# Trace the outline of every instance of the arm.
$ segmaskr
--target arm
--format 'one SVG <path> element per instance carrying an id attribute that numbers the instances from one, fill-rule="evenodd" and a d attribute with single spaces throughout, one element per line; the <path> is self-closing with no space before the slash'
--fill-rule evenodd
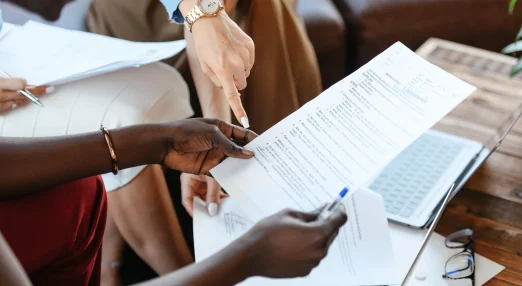
<path id="1" fill-rule="evenodd" d="M 0 138 L 0 182 L 0 199 L 13 196 L 23 195 L 30 192 L 77 179 L 110 172 L 112 171 L 112 163 L 107 144 L 101 131 L 78 135 L 43 138 Z M 112 130 L 111 135 L 118 160 L 118 166 L 122 169 L 147 164 L 157 164 L 161 162 L 161 157 L 166 149 L 166 145 L 163 126 L 151 124 Z"/>
<path id="2" fill-rule="evenodd" d="M 205 286 L 208 285 L 220 285 L 224 286 L 237 284 L 249 277 L 250 275 L 248 267 L 250 265 L 249 260 L 248 248 L 243 243 L 236 241 L 221 251 L 200 263 L 190 265 L 182 269 L 139 285 L 146 286 L 175 285 Z"/>
<path id="3" fill-rule="evenodd" d="M 228 16 L 226 12 L 222 11 L 217 13 L 217 17 L 203 17 L 196 20 L 192 27 L 195 49 L 200 63 L 201 69 L 205 74 L 217 87 L 222 88 L 226 98 L 233 112 L 237 119 L 245 128 L 249 127 L 248 117 L 242 105 L 238 91 L 246 88 L 247 84 L 246 79 L 250 73 L 255 61 L 255 47 L 252 39 L 241 30 Z M 185 0 L 181 1 L 173 0 L 162 0 L 170 17 L 178 23 L 183 23 L 183 15 L 187 15 L 192 8 L 198 3 L 198 0 Z M 171 11 L 179 5 L 179 10 Z"/>
<path id="4" fill-rule="evenodd" d="M 203 115 L 206 118 L 216 118 L 227 122 L 231 122 L 231 114 L 229 105 L 222 89 L 218 88 L 205 74 L 202 69 L 195 49 L 194 38 L 192 34 L 185 28 L 185 38 L 187 42 L 187 52 L 190 69 L 192 74 L 197 92 Z"/>
<path id="5" fill-rule="evenodd" d="M 3 237 L 0 232 L 0 286 L 17 285 L 31 285 L 30 281 L 21 265 Z"/>
<path id="6" fill-rule="evenodd" d="M 202 262 L 188 266 L 180 270 L 142 284 L 142 286 L 179 285 L 195 286 L 218 285 L 228 286 L 237 284 L 249 277 L 260 276 L 274 278 L 285 278 L 300 277 L 308 275 L 326 255 L 330 245 L 337 235 L 340 227 L 346 222 L 347 218 L 344 209 L 336 210 L 332 217 L 324 220 L 316 220 L 317 213 L 303 213 L 289 210 L 285 210 L 262 220 L 240 238 L 230 244 L 222 250 Z"/>
<path id="7" fill-rule="evenodd" d="M 166 123 L 141 125 L 111 130 L 111 135 L 118 162 L 119 169 L 123 169 L 140 165 L 162 163 L 173 169 L 196 174 L 205 174 L 226 156 L 241 158 L 251 158 L 253 153 L 234 143 L 231 139 L 247 143 L 254 139 L 257 135 L 250 131 L 218 120 L 200 119 L 193 119 Z M 112 163 L 102 131 L 79 135 L 44 138 L 0 138 L 0 192 L 0 199 L 27 194 L 47 187 L 82 178 L 112 171 Z"/>

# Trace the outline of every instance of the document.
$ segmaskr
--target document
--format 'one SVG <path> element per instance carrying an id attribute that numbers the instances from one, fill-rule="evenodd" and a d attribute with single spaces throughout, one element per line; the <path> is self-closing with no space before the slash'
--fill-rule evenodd
<path id="1" fill-rule="evenodd" d="M 311 274 L 305 278 L 287 279 L 272 279 L 256 277 L 247 280 L 241 284 L 245 286 L 286 285 L 304 286 L 311 285 L 322 285 L 335 286 L 399 284 L 400 280 L 396 271 L 391 238 L 382 197 L 368 190 L 355 191 L 344 201 L 347 212 L 348 221 L 341 229 L 338 236 L 331 245 L 327 256 Z M 241 209 L 232 198 L 226 198 L 221 202 L 219 215 L 214 217 L 209 216 L 205 207 L 200 203 L 194 202 L 194 240 L 196 261 L 199 262 L 214 254 L 248 231 L 255 224 Z"/>
<path id="2" fill-rule="evenodd" d="M 29 84 L 37 86 L 42 85 L 56 85 L 126 68 L 139 66 L 158 61 L 174 56 L 184 49 L 186 45 L 184 41 L 152 43 L 138 43 L 85 32 L 68 30 L 30 21 L 24 25 L 13 29 L 0 39 L 0 68 L 11 76 L 26 78 Z"/>
<path id="3" fill-rule="evenodd" d="M 330 202 L 346 185 L 350 190 L 366 186 L 392 159 L 476 89 L 426 61 L 398 42 L 362 67 L 277 124 L 246 146 L 255 152 L 255 158 L 248 160 L 228 158 L 210 172 L 250 219 L 257 221 L 286 207 L 304 211 L 310 211 Z"/>
<path id="4" fill-rule="evenodd" d="M 4 22 L 0 31 L 0 39 L 6 35 L 8 34 L 8 32 L 12 30 L 15 26 L 15 25 L 5 22 Z"/>

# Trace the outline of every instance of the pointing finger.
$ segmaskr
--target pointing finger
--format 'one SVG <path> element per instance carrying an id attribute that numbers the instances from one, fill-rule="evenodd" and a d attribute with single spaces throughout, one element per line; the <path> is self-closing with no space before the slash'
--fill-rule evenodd
<path id="1" fill-rule="evenodd" d="M 236 87 L 234 79 L 232 75 L 229 76 L 221 79 L 220 80 L 222 84 L 224 93 L 234 114 L 237 119 L 245 128 L 249 128 L 250 126 L 246 112 L 242 104 L 238 90 Z"/>

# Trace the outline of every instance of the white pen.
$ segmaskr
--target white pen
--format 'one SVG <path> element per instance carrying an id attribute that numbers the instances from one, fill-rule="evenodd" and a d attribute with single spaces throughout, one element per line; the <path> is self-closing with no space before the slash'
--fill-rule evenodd
<path id="1" fill-rule="evenodd" d="M 343 199 L 349 191 L 348 187 L 345 187 L 339 194 L 335 199 L 335 200 L 325 207 L 319 214 L 317 218 L 321 220 L 323 220 L 329 218 L 337 209 L 342 203 Z"/>

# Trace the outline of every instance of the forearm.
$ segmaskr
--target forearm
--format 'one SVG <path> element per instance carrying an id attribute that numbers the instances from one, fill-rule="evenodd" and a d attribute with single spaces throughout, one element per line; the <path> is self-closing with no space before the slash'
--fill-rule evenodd
<path id="1" fill-rule="evenodd" d="M 250 265 L 248 248 L 241 240 L 237 240 L 216 254 L 205 260 L 199 263 L 190 265 L 172 273 L 144 283 L 139 285 L 146 286 L 174 285 L 187 286 L 197 286 L 218 285 L 223 286 L 234 285 L 244 280 L 250 276 Z"/>
<path id="2" fill-rule="evenodd" d="M 32 285 L 28 277 L 21 265 L 0 232 L 0 286 L 17 285 Z"/>
<path id="3" fill-rule="evenodd" d="M 192 33 L 185 29 L 185 38 L 187 42 L 187 52 L 189 64 L 196 88 L 203 115 L 205 118 L 216 118 L 227 122 L 231 122 L 231 111 L 227 100 L 222 89 L 218 88 L 205 74 L 202 69 L 196 52 Z"/>
<path id="4" fill-rule="evenodd" d="M 0 138 L 0 182 L 0 199 L 23 195 L 55 185 L 86 177 L 112 172 L 112 163 L 106 141 L 101 130 L 85 134 L 58 137 L 36 138 Z M 110 131 L 118 161 L 118 168 L 123 169 L 140 165 L 159 163 L 166 148 L 166 142 L 159 137 L 164 135 L 163 126 L 150 124 L 111 130 Z"/>

